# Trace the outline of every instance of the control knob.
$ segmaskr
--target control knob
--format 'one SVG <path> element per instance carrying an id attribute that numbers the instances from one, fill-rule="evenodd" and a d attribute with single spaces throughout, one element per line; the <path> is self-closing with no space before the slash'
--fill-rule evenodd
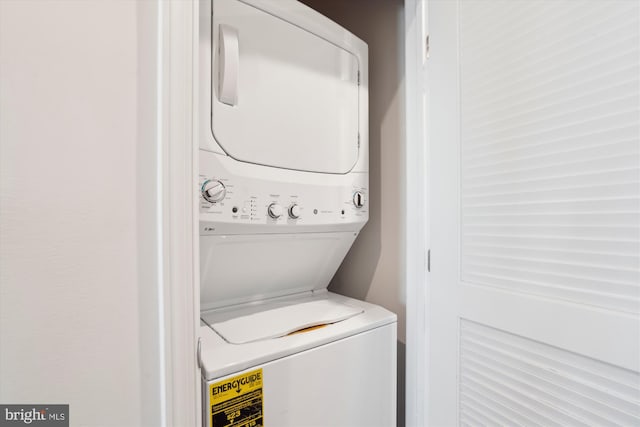
<path id="1" fill-rule="evenodd" d="M 217 180 L 207 180 L 202 184 L 201 190 L 203 198 L 209 202 L 214 203 L 221 201 L 225 198 L 226 194 L 226 189 L 223 183 Z"/>
<path id="2" fill-rule="evenodd" d="M 289 217 L 293 219 L 295 219 L 299 218 L 300 214 L 300 208 L 297 204 L 293 204 L 289 207 L 288 211 Z"/>
<path id="3" fill-rule="evenodd" d="M 356 191 L 353 196 L 353 202 L 356 208 L 361 208 L 363 207 L 365 203 L 364 199 L 364 195 L 361 191 Z"/>
<path id="4" fill-rule="evenodd" d="M 276 219 L 283 215 L 283 207 L 276 203 L 273 203 L 268 206 L 268 214 L 271 218 Z"/>

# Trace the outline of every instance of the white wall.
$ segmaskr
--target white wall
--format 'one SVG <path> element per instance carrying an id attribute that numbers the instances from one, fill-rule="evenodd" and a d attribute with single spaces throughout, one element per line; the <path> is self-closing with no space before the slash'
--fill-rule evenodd
<path id="1" fill-rule="evenodd" d="M 140 70 L 153 70 L 152 66 L 139 63 L 145 58 L 155 65 L 155 53 L 139 54 L 139 50 L 154 52 L 153 36 L 145 38 L 147 45 L 140 45 L 140 26 L 137 2 L 77 1 L 25 1 L 0 0 L 0 403 L 69 403 L 71 425 L 135 426 L 144 424 L 158 425 L 160 401 L 145 391 L 158 390 L 157 304 L 147 299 L 155 294 L 154 257 L 143 251 L 153 250 L 153 243 L 138 248 L 137 239 L 154 231 L 153 198 L 142 198 L 140 181 L 152 181 L 155 159 L 139 158 L 140 154 L 153 154 L 138 137 L 154 135 L 139 128 L 140 123 L 152 123 L 153 117 L 139 120 L 140 94 L 152 95 L 154 74 L 140 75 Z"/>

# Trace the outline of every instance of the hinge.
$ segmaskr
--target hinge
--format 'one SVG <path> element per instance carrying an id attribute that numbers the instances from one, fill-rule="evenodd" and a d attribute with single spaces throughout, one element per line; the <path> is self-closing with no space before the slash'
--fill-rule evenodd
<path id="1" fill-rule="evenodd" d="M 431 249 L 427 250 L 427 271 L 430 272 L 430 250 Z"/>
<path id="2" fill-rule="evenodd" d="M 202 368 L 201 349 L 202 344 L 201 342 L 201 338 L 198 338 L 197 345 L 197 364 L 198 368 Z"/>
<path id="3" fill-rule="evenodd" d="M 357 141 L 357 147 L 360 148 L 360 135 L 358 132 Z"/>
<path id="4" fill-rule="evenodd" d="M 360 76 L 360 72 L 358 69 L 357 76 L 357 85 L 360 86 L 361 79 Z"/>
<path id="5" fill-rule="evenodd" d="M 429 58 L 430 51 L 430 47 L 429 36 L 428 34 L 425 39 L 425 58 Z"/>

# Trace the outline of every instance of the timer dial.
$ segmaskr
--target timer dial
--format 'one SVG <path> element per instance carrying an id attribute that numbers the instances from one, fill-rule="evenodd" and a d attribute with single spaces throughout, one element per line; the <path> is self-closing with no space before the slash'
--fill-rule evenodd
<path id="1" fill-rule="evenodd" d="M 268 206 L 268 214 L 271 218 L 276 219 L 283 215 L 283 207 L 276 203 L 273 203 Z"/>
<path id="2" fill-rule="evenodd" d="M 300 214 L 300 208 L 297 204 L 293 204 L 289 207 L 288 211 L 289 217 L 293 219 L 295 219 L 299 218 Z"/>
<path id="3" fill-rule="evenodd" d="M 215 203 L 221 201 L 225 198 L 226 194 L 226 189 L 223 183 L 217 180 L 208 180 L 203 183 L 201 188 L 201 192 L 204 199 L 211 203 Z"/>

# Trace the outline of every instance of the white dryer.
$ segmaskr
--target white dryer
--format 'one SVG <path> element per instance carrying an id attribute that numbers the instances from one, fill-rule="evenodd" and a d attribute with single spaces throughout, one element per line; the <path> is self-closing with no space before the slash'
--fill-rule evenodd
<path id="1" fill-rule="evenodd" d="M 330 20 L 294 0 L 204 0 L 200 2 L 200 222 L 201 320 L 199 354 L 203 389 L 203 426 L 395 426 L 396 372 L 396 315 L 380 307 L 328 292 L 326 287 L 368 218 L 368 100 L 366 44 Z"/>

